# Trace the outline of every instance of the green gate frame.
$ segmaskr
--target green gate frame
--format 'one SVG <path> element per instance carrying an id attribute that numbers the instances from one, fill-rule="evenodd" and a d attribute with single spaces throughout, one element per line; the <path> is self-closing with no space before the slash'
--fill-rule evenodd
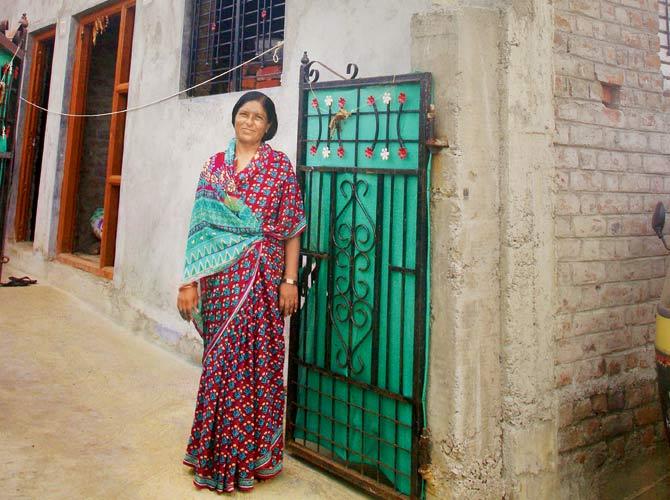
<path id="1" fill-rule="evenodd" d="M 421 498 L 424 486 L 419 471 L 419 444 L 424 425 L 424 393 L 428 304 L 429 226 L 427 202 L 429 155 L 425 140 L 430 136 L 428 114 L 431 91 L 431 74 L 423 73 L 356 79 L 357 68 L 350 64 L 346 71 L 355 73 L 349 80 L 318 82 L 318 72 L 304 55 L 300 78 L 297 173 L 304 195 L 308 227 L 302 237 L 299 281 L 301 308 L 291 319 L 286 446 L 292 453 L 342 477 L 383 498 Z"/>

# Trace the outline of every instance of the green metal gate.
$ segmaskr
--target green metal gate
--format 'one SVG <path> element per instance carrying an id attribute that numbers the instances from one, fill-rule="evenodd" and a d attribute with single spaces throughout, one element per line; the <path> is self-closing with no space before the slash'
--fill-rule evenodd
<path id="1" fill-rule="evenodd" d="M 423 425 L 423 393 L 425 368 L 428 247 L 426 118 L 430 92 L 429 73 L 318 83 L 318 73 L 304 57 L 301 76 L 299 110 L 298 172 L 305 199 L 308 227 L 302 238 L 300 277 L 301 308 L 292 321 L 290 345 L 287 426 L 287 447 L 294 453 L 383 497 L 421 496 L 422 485 L 418 470 L 418 444 Z"/>

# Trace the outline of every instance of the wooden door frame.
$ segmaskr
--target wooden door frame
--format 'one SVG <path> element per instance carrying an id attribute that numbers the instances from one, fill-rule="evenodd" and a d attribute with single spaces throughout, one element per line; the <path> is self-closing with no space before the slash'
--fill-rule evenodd
<path id="1" fill-rule="evenodd" d="M 61 195 L 60 213 L 56 244 L 57 259 L 74 266 L 104 277 L 111 278 L 113 274 L 114 253 L 118 212 L 119 192 L 121 180 L 121 168 L 125 122 L 125 114 L 112 115 L 106 173 L 104 212 L 104 226 L 101 247 L 100 264 L 97 268 L 93 263 L 73 255 L 76 218 L 76 198 L 79 186 L 80 170 L 83 144 L 84 118 L 71 116 L 68 119 L 67 137 Z M 128 82 L 136 0 L 120 0 L 115 3 L 94 11 L 81 17 L 77 31 L 70 107 L 69 114 L 85 114 L 85 109 L 92 48 L 91 34 L 94 21 L 101 16 L 121 15 L 117 53 L 112 111 L 118 111 L 125 108 L 127 102 Z"/>
<path id="2" fill-rule="evenodd" d="M 15 219 L 15 233 L 16 241 L 26 241 L 28 237 L 28 213 L 29 195 L 34 171 L 35 151 L 33 141 L 36 133 L 41 111 L 35 107 L 27 105 L 26 110 L 26 116 L 23 129 L 23 138 L 22 142 Z M 30 58 L 31 64 L 27 99 L 33 103 L 37 103 L 43 90 L 40 84 L 45 67 L 45 55 L 43 49 L 46 41 L 53 39 L 55 44 L 56 27 L 54 26 L 41 33 L 32 36 L 33 44 Z"/>

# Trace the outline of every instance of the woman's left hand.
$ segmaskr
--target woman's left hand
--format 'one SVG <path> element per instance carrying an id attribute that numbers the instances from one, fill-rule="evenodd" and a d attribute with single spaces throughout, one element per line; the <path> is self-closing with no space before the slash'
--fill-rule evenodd
<path id="1" fill-rule="evenodd" d="M 295 285 L 287 283 L 281 283 L 279 290 L 279 307 L 280 311 L 284 317 L 289 316 L 297 311 L 298 305 L 298 287 Z"/>

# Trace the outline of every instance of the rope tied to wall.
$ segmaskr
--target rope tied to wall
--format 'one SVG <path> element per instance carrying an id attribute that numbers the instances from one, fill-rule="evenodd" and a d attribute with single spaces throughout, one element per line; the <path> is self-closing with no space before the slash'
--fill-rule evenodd
<path id="1" fill-rule="evenodd" d="M 278 64 L 279 60 L 278 52 L 285 41 L 280 41 L 275 45 L 251 58 L 231 68 L 204 81 L 185 89 L 145 104 L 135 106 L 122 110 L 111 112 L 92 114 L 78 114 L 66 113 L 59 111 L 54 111 L 43 107 L 20 96 L 20 100 L 29 105 L 48 113 L 60 116 L 71 117 L 91 118 L 111 116 L 136 111 L 150 107 L 191 91 L 197 88 L 229 74 L 249 64 L 267 54 L 273 51 L 273 61 Z"/>

